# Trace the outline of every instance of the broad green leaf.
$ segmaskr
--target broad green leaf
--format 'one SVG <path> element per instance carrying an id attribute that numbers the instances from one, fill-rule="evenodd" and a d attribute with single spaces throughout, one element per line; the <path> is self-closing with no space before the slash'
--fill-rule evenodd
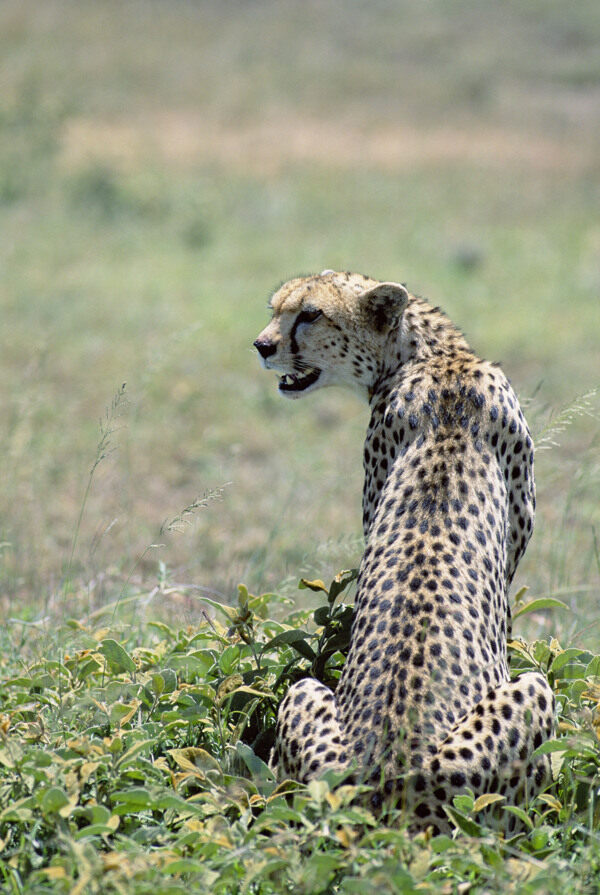
<path id="1" fill-rule="evenodd" d="M 579 699 L 589 690 L 589 682 L 581 678 L 576 678 L 579 671 L 583 676 L 582 666 L 576 665 L 568 666 L 565 670 L 570 673 L 562 678 L 558 679 L 557 683 L 563 686 L 564 692 L 566 692 L 570 701 L 573 706 L 579 706 Z"/>
<path id="2" fill-rule="evenodd" d="M 274 822 L 283 823 L 284 825 L 295 824 L 301 827 L 305 827 L 309 826 L 309 822 L 304 811 L 296 807 L 291 807 L 287 804 L 285 799 L 281 798 L 282 793 L 278 793 L 277 800 L 272 795 L 268 800 L 269 806 L 269 810 L 256 819 L 255 826 L 258 831 L 264 828 L 269 829 Z"/>
<path id="3" fill-rule="evenodd" d="M 129 655 L 123 647 L 113 639 L 104 639 L 99 646 L 99 652 L 104 655 L 111 670 L 116 673 L 126 672 L 133 673 L 137 670 L 135 664 Z"/>
<path id="4" fill-rule="evenodd" d="M 105 825 L 111 815 L 109 810 L 103 805 L 95 805 L 80 807 L 74 810 L 73 814 L 77 817 L 83 817 L 91 824 Z"/>
<path id="5" fill-rule="evenodd" d="M 103 823 L 91 824 L 77 831 L 74 835 L 75 842 L 98 836 L 110 836 L 114 834 L 118 828 L 121 819 L 116 815 L 112 815 L 110 819 L 113 822 L 104 824 Z"/>
<path id="6" fill-rule="evenodd" d="M 565 609 L 570 609 L 564 602 L 554 598 L 548 597 L 546 598 L 539 598 L 531 601 L 515 611 L 512 616 L 513 622 L 521 616 L 531 612 L 558 608 Z"/>
<path id="7" fill-rule="evenodd" d="M 433 838 L 430 843 L 432 850 L 436 853 L 444 853 L 449 849 L 455 847 L 455 840 L 444 834 L 440 834 Z"/>
<path id="8" fill-rule="evenodd" d="M 544 666 L 547 664 L 551 656 L 555 650 L 551 648 L 549 644 L 542 640 L 534 641 L 532 653 L 535 660 L 539 665 Z M 560 648 L 558 644 L 556 648 Z"/>
<path id="9" fill-rule="evenodd" d="M 565 738 L 548 740 L 535 749 L 531 756 L 533 760 L 545 754 L 560 753 L 569 751 L 571 747 L 571 743 L 568 737 Z"/>
<path id="10" fill-rule="evenodd" d="M 600 656 L 594 656 L 588 664 L 586 668 L 585 673 L 586 678 L 589 677 L 600 677 Z"/>
<path id="11" fill-rule="evenodd" d="M 236 752 L 244 762 L 246 766 L 252 775 L 266 781 L 275 782 L 275 776 L 266 763 L 259 758 L 249 746 L 239 741 L 236 745 Z"/>
<path id="12" fill-rule="evenodd" d="M 121 755 L 115 765 L 117 769 L 127 765 L 142 752 L 150 748 L 156 744 L 156 738 L 148 738 L 135 743 Z"/>
<path id="13" fill-rule="evenodd" d="M 579 696 L 587 687 L 587 683 L 584 679 L 587 666 L 579 662 L 573 661 L 564 665 L 560 672 L 556 676 L 556 685 L 564 689 L 565 683 L 570 682 L 569 687 L 572 688 L 574 684 L 580 686 L 580 691 L 577 695 Z M 570 698 L 575 698 L 575 692 L 570 688 Z"/>
<path id="14" fill-rule="evenodd" d="M 163 692 L 165 688 L 165 683 L 164 679 L 162 675 L 158 673 L 152 675 L 151 680 L 151 686 L 152 690 L 156 696 L 160 696 Z"/>
<path id="15" fill-rule="evenodd" d="M 558 654 L 554 659 L 549 670 L 555 674 L 573 659 L 583 654 L 583 650 L 576 648 L 569 648 Z"/>
<path id="16" fill-rule="evenodd" d="M 261 701 L 261 698 L 255 698 L 250 700 L 249 700 L 244 704 L 243 709 L 239 714 L 239 719 L 232 731 L 231 742 L 236 742 L 240 740 L 256 708 Z"/>
<path id="17" fill-rule="evenodd" d="M 164 681 L 165 686 L 164 689 L 164 693 L 170 694 L 176 690 L 178 683 L 177 674 L 172 668 L 166 667 L 161 671 L 161 675 Z"/>
<path id="18" fill-rule="evenodd" d="M 83 681 L 91 674 L 99 670 L 103 666 L 93 657 L 88 657 L 84 662 L 75 669 L 78 678 Z"/>
<path id="19" fill-rule="evenodd" d="M 216 770 L 222 773 L 222 768 L 218 761 L 205 750 L 197 747 L 187 747 L 180 749 L 169 749 L 168 753 L 180 768 L 187 770 L 201 771 Z"/>
<path id="20" fill-rule="evenodd" d="M 532 830 L 530 838 L 531 843 L 533 848 L 537 851 L 539 851 L 543 849 L 547 846 L 549 837 L 547 831 L 543 829 L 537 829 Z"/>
<path id="21" fill-rule="evenodd" d="M 480 838 L 483 834 L 482 827 L 471 818 L 464 814 L 456 808 L 447 805 L 443 806 L 446 813 L 452 822 L 460 829 L 464 832 L 473 837 Z"/>
<path id="22" fill-rule="evenodd" d="M 246 869 L 246 874 L 243 881 L 243 887 L 241 891 L 245 892 L 252 891 L 260 891 L 264 888 L 262 884 L 258 889 L 250 888 L 251 884 L 256 881 L 260 880 L 264 881 L 275 874 L 279 874 L 289 867 L 289 860 L 285 857 L 280 858 L 271 858 L 269 859 L 259 858 Z"/>
<path id="23" fill-rule="evenodd" d="M 150 791 L 143 787 L 132 787 L 125 790 L 121 790 L 111 793 L 111 800 L 117 804 L 134 809 L 146 809 L 151 807 L 153 803 Z"/>
<path id="24" fill-rule="evenodd" d="M 307 632 L 300 629 L 292 629 L 278 634 L 264 645 L 261 650 L 261 656 L 266 651 L 282 645 L 290 645 L 301 655 L 311 661 L 315 659 L 316 655 L 314 651 L 307 641 L 312 636 Z"/>
<path id="25" fill-rule="evenodd" d="M 124 747 L 121 732 L 119 731 L 115 736 L 111 738 L 109 742 L 107 743 L 109 751 L 115 756 L 123 752 Z"/>
<path id="26" fill-rule="evenodd" d="M 13 802 L 0 812 L 0 823 L 11 821 L 26 822 L 31 818 L 36 807 L 36 802 L 35 798 L 31 796 L 27 796 Z"/>
<path id="27" fill-rule="evenodd" d="M 463 793 L 465 794 L 458 795 L 453 798 L 453 805 L 460 811 L 468 814 L 474 810 L 474 799 L 472 793 Z"/>
<path id="28" fill-rule="evenodd" d="M 278 784 L 275 790 L 268 797 L 267 802 L 271 803 L 275 800 L 279 799 L 283 796 L 287 797 L 291 793 L 304 789 L 304 785 L 295 780 L 287 779 Z"/>
<path id="29" fill-rule="evenodd" d="M 503 805 L 503 810 L 508 812 L 514 815 L 521 820 L 526 827 L 530 830 L 534 829 L 533 828 L 533 823 L 531 819 L 528 815 L 523 809 L 518 806 L 512 805 Z"/>
<path id="30" fill-rule="evenodd" d="M 321 626 L 326 625 L 330 618 L 330 606 L 329 605 L 325 606 L 321 606 L 316 609 L 314 613 L 314 618 L 315 624 Z"/>
<path id="31" fill-rule="evenodd" d="M 339 573 L 335 577 L 331 583 L 329 591 L 329 604 L 333 603 L 339 594 L 343 592 L 350 583 L 357 579 L 358 575 L 358 569 L 353 569 L 349 570 L 344 570 Z"/>
<path id="32" fill-rule="evenodd" d="M 42 812 L 46 814 L 57 812 L 62 808 L 69 804 L 69 799 L 65 791 L 60 787 L 52 787 L 45 791 L 42 797 L 40 805 Z"/>
<path id="33" fill-rule="evenodd" d="M 240 646 L 236 644 L 228 647 L 224 649 L 219 658 L 219 666 L 222 672 L 227 675 L 231 675 L 239 667 L 240 655 Z"/>
<path id="34" fill-rule="evenodd" d="M 500 870 L 504 865 L 504 859 L 501 853 L 501 845 L 498 845 L 498 850 L 496 850 L 490 846 L 482 842 L 480 847 L 482 856 L 487 863 L 496 870 Z"/>
<path id="35" fill-rule="evenodd" d="M 167 864 L 162 869 L 162 873 L 168 875 L 194 873 L 200 873 L 204 874 L 206 871 L 206 865 L 201 861 L 184 858 L 174 860 Z M 212 873 L 210 877 L 214 876 Z"/>
<path id="36" fill-rule="evenodd" d="M 15 767 L 15 758 L 6 748 L 0 748 L 0 764 L 7 768 L 12 769 Z"/>
<path id="37" fill-rule="evenodd" d="M 185 655 L 173 655 L 169 657 L 169 662 L 173 670 L 181 672 L 187 676 L 195 675 L 199 677 L 205 677 L 215 663 L 215 656 L 208 650 L 206 651 L 198 651 Z"/>
<path id="38" fill-rule="evenodd" d="M 121 726 L 129 723 L 139 709 L 140 701 L 136 699 L 131 704 L 117 703 L 112 704 L 110 708 L 110 718 L 111 724 Z"/>

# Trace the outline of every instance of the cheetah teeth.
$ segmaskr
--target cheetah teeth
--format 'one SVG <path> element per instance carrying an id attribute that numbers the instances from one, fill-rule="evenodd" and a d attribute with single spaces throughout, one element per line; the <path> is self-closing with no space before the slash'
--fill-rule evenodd
<path id="1" fill-rule="evenodd" d="M 305 389 L 316 382 L 320 375 L 321 371 L 315 368 L 304 374 L 287 373 L 280 377 L 279 384 L 279 389 L 283 391 L 300 391 Z"/>

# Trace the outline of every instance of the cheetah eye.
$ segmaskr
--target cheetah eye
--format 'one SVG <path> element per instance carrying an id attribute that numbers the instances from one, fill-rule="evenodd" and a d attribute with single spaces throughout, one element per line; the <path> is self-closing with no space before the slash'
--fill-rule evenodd
<path id="1" fill-rule="evenodd" d="M 297 320 L 297 324 L 306 323 L 312 323 L 318 319 L 322 314 L 322 310 L 304 310 L 299 313 Z"/>

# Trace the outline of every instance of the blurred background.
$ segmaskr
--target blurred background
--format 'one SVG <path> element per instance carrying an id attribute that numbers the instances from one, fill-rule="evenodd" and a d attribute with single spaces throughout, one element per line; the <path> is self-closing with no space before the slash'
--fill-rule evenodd
<path id="1" fill-rule="evenodd" d="M 5 0 L 0 6 L 2 85 L 0 100 L 0 612 L 26 619 L 66 608 L 81 615 L 164 577 L 232 598 L 239 580 L 255 590 L 293 593 L 300 574 L 328 575 L 358 562 L 361 554 L 360 501 L 366 408 L 341 391 L 324 391 L 298 403 L 278 398 L 275 378 L 261 370 L 250 344 L 267 321 L 268 295 L 288 277 L 334 267 L 400 281 L 444 307 L 481 355 L 499 361 L 515 384 L 541 448 L 537 461 L 539 505 L 536 533 L 518 577 L 536 595 L 557 594 L 573 608 L 565 623 L 570 633 L 595 621 L 600 575 L 600 471 L 596 387 L 600 380 L 600 5 L 586 0 L 345 0 L 89 0 Z M 198 606 L 190 592 L 171 607 L 180 617 L 193 619 Z"/>

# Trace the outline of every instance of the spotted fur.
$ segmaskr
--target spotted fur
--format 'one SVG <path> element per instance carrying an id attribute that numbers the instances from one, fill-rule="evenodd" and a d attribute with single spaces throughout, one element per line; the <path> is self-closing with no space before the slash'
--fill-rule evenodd
<path id="1" fill-rule="evenodd" d="M 515 394 L 499 366 L 478 358 L 445 314 L 396 283 L 380 283 L 360 275 L 327 271 L 320 275 L 295 279 L 283 285 L 270 300 L 274 317 L 255 342 L 264 366 L 281 372 L 280 392 L 294 398 L 330 383 L 351 387 L 369 400 L 371 415 L 364 448 L 363 522 L 366 546 L 360 569 L 350 647 L 336 693 L 308 677 L 290 688 L 279 709 L 275 760 L 280 774 L 307 781 L 329 769 L 346 770 L 373 784 L 373 805 L 389 800 L 408 807 L 414 828 L 449 829 L 445 806 L 468 787 L 477 795 L 494 791 L 522 806 L 548 781 L 548 759 L 532 759 L 533 750 L 553 733 L 555 699 L 543 675 L 528 672 L 511 681 L 506 660 L 510 622 L 508 588 L 532 533 L 535 503 L 532 439 Z"/>

